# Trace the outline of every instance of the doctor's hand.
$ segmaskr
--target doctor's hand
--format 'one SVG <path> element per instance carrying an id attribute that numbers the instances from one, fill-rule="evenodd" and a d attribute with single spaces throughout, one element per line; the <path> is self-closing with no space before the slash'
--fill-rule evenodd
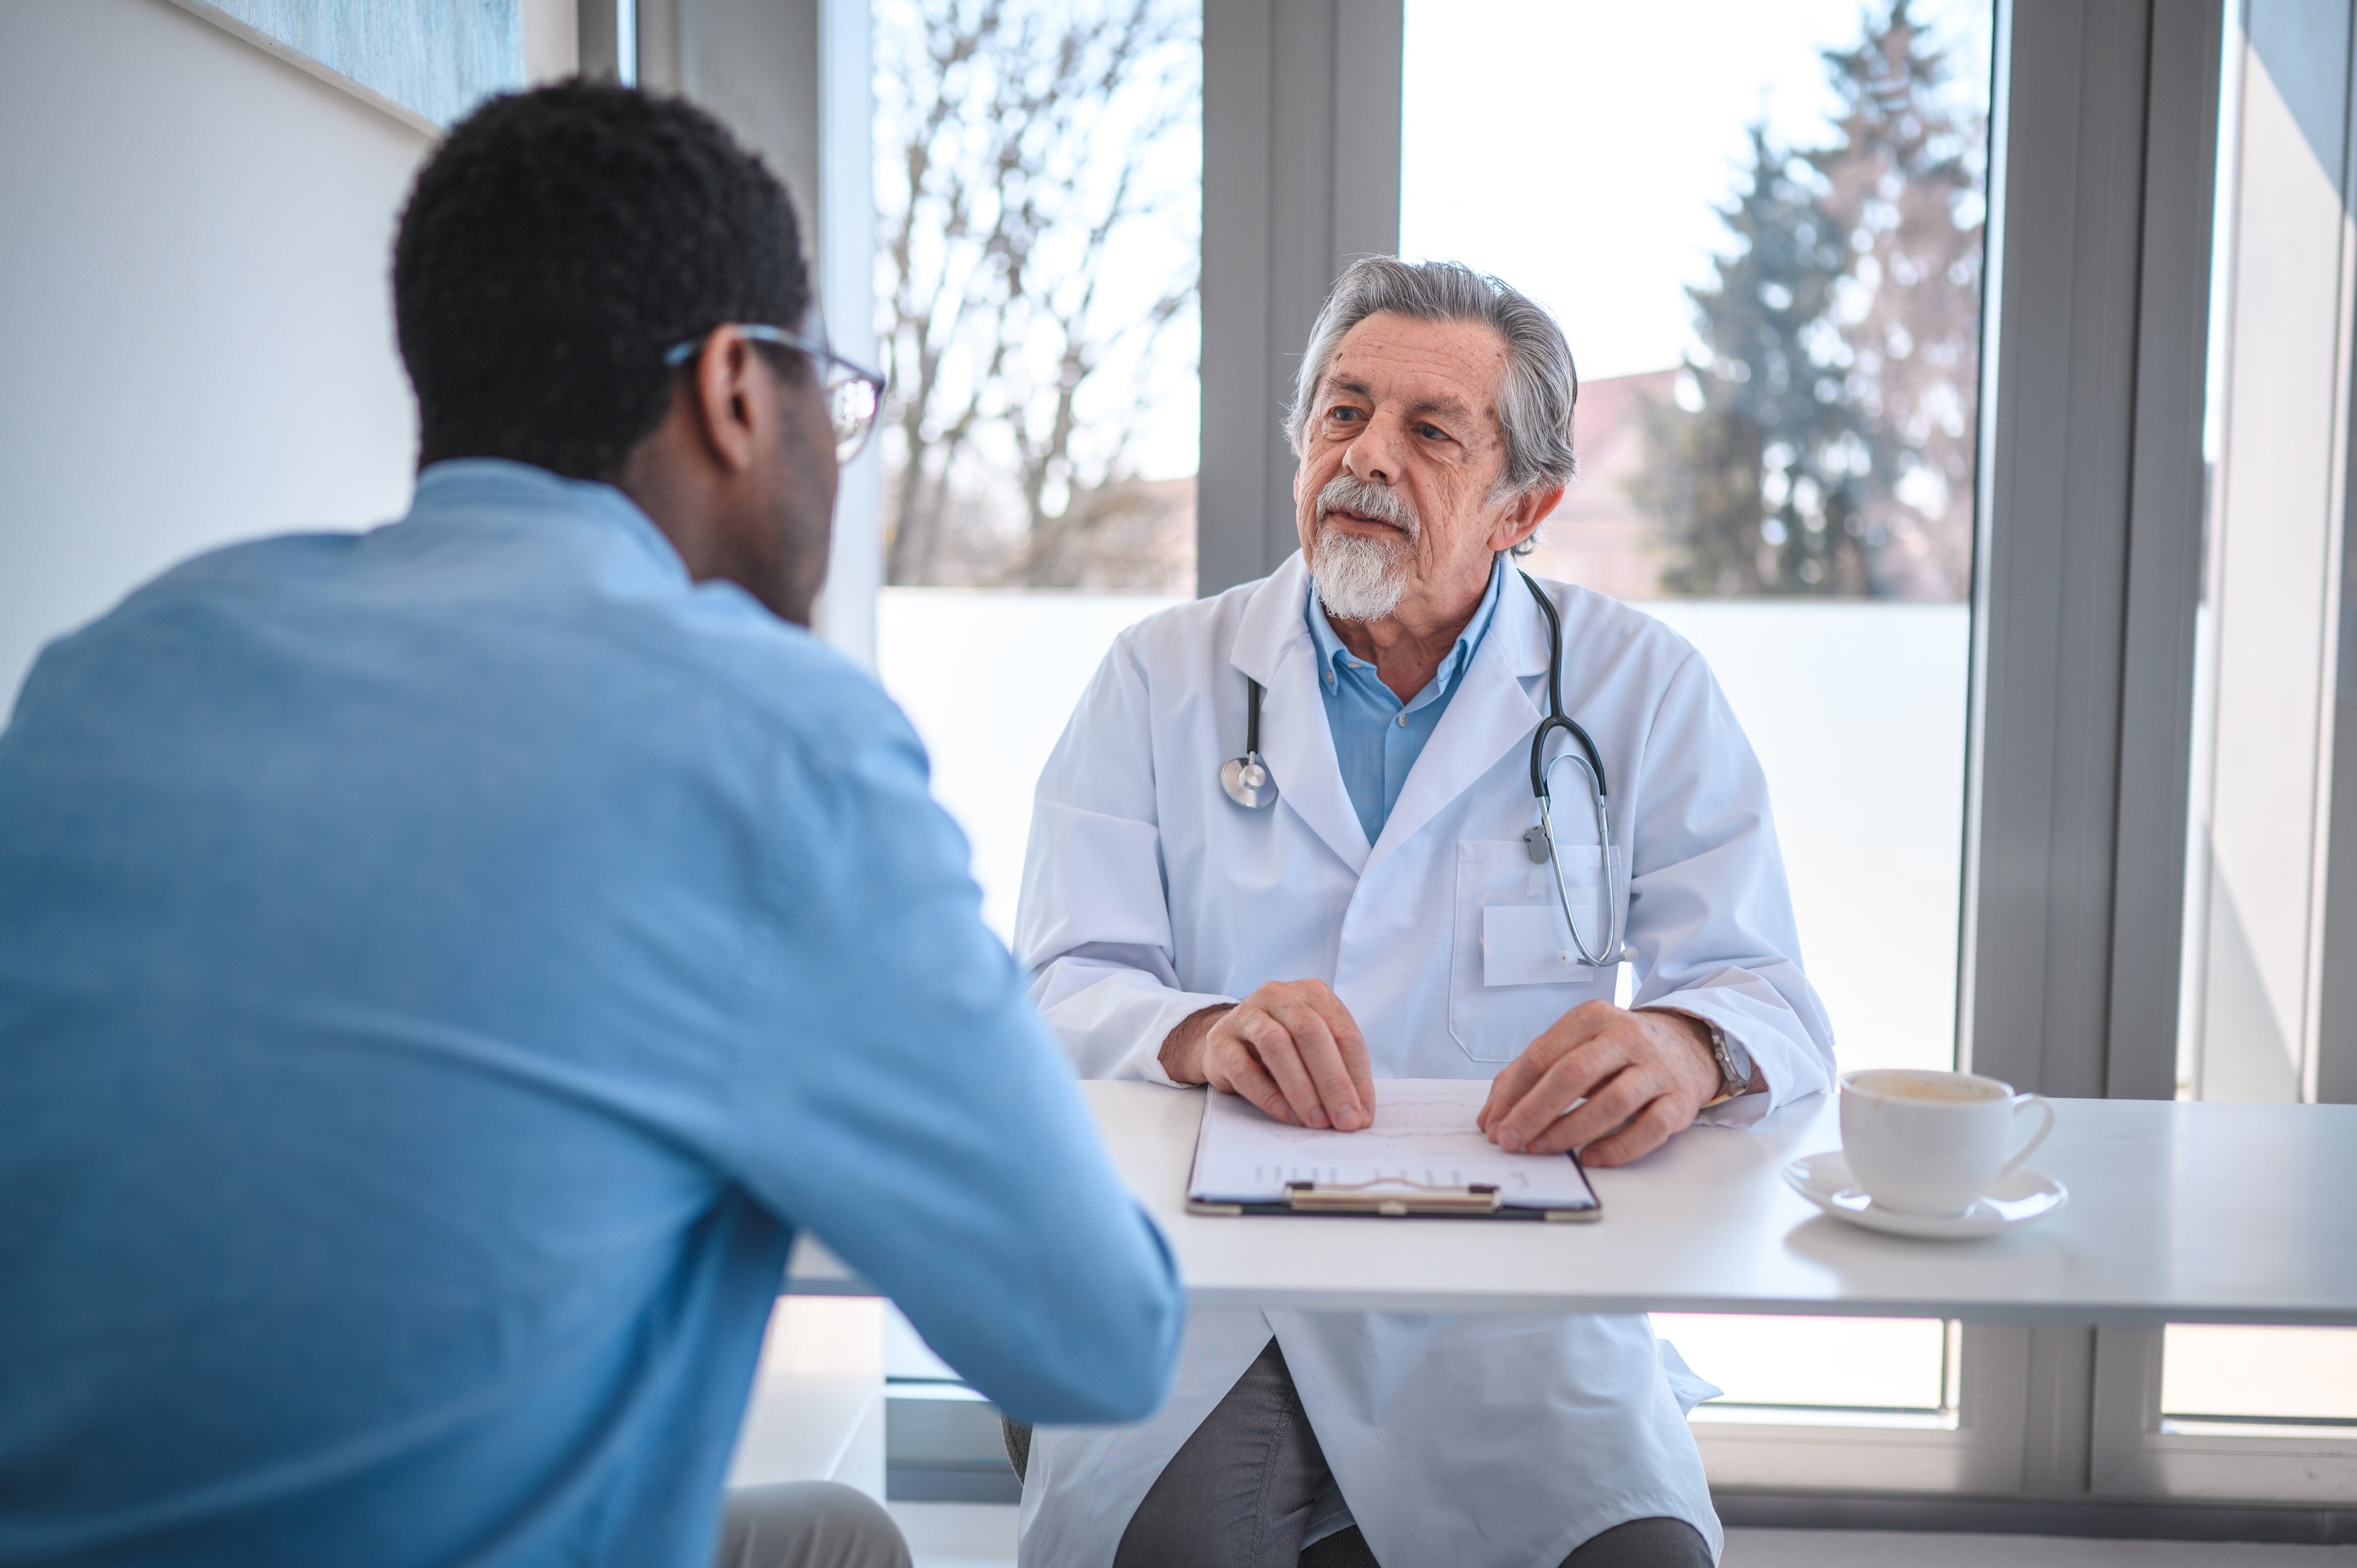
<path id="1" fill-rule="evenodd" d="M 1717 1094 L 1723 1081 L 1705 1026 L 1681 1014 L 1654 1010 L 1629 1011 L 1600 1000 L 1587 1002 L 1563 1015 L 1497 1076 L 1477 1123 L 1492 1143 L 1509 1151 L 1555 1154 L 1578 1149 L 1583 1161 L 1602 1167 L 1638 1160 L 1692 1122 L 1697 1112 Z"/>
<path id="2" fill-rule="evenodd" d="M 1360 1130 L 1371 1124 L 1376 1101 L 1364 1039 L 1347 1008 L 1323 982 L 1307 979 L 1266 983 L 1235 1004 L 1201 1010 L 1184 1020 L 1167 1036 L 1158 1055 L 1164 1069 L 1178 1083 L 1203 1083 L 1243 1095 L 1275 1120 L 1318 1129 Z"/>

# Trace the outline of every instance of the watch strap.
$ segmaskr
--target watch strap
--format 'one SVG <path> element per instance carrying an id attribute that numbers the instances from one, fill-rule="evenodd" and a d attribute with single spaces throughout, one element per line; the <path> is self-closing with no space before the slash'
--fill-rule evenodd
<path id="1" fill-rule="evenodd" d="M 1753 1073 L 1752 1065 L 1748 1052 L 1730 1039 L 1716 1021 L 1697 1015 L 1688 1014 L 1708 1032 L 1712 1054 L 1720 1072 L 1722 1080 L 1718 1093 L 1705 1104 L 1706 1108 L 1726 1102 L 1749 1091 Z"/>
<path id="2" fill-rule="evenodd" d="M 1701 1107 L 1707 1110 L 1750 1091 L 1755 1069 L 1748 1050 L 1730 1038 L 1717 1022 L 1701 1015 L 1669 1006 L 1654 1006 L 1639 1010 L 1669 1014 L 1698 1025 L 1706 1032 L 1709 1051 L 1722 1077 L 1719 1090 Z"/>

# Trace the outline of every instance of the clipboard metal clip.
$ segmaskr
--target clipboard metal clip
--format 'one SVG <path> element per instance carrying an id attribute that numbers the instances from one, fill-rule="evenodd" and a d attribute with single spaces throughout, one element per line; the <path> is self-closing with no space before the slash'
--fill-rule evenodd
<path id="1" fill-rule="evenodd" d="M 1371 1181 L 1345 1184 L 1287 1182 L 1285 1188 L 1286 1205 L 1295 1211 L 1308 1213 L 1365 1213 L 1384 1216 L 1491 1214 L 1501 1208 L 1501 1194 L 1495 1185 L 1475 1184 L 1460 1187 L 1430 1185 L 1396 1178 L 1380 1178 Z"/>

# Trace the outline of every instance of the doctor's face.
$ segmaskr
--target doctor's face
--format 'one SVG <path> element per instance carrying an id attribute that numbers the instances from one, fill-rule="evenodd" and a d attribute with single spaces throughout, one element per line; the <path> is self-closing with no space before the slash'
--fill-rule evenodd
<path id="1" fill-rule="evenodd" d="M 1330 611 L 1351 619 L 1443 619 L 1470 611 L 1486 587 L 1493 555 L 1531 533 L 1555 497 L 1493 496 L 1507 455 L 1497 409 L 1508 363 L 1507 343 L 1496 330 L 1481 322 L 1431 322 L 1378 313 L 1347 332 L 1325 371 L 1307 421 L 1294 487 L 1299 540 Z"/>

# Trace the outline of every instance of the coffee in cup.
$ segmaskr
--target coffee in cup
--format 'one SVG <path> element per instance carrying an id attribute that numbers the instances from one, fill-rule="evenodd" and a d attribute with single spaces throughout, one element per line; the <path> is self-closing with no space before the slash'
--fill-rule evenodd
<path id="1" fill-rule="evenodd" d="M 2016 1092 L 2007 1082 L 1970 1074 L 1917 1069 L 1871 1069 L 1846 1074 L 1840 1081 L 1839 1114 L 1845 1157 L 1857 1182 L 1878 1206 L 1910 1214 L 1950 1217 L 1965 1212 L 2042 1143 L 2053 1126 L 2054 1110 L 2040 1095 Z M 2035 1131 L 2023 1140 L 2017 1130 L 2028 1114 L 2041 1118 Z"/>

